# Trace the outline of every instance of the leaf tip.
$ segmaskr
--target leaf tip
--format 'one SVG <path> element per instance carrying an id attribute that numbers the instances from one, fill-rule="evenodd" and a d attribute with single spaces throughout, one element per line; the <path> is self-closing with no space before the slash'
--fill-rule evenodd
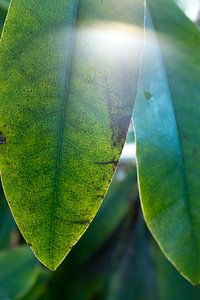
<path id="1" fill-rule="evenodd" d="M 34 245 L 33 245 L 29 243 L 28 244 L 32 250 L 37 259 L 39 260 L 41 264 L 49 270 L 53 272 L 57 270 L 57 269 L 63 261 L 65 258 L 67 254 L 65 252 L 65 255 L 55 255 L 55 253 L 51 253 L 51 255 L 50 256 L 48 251 L 47 253 L 45 249 L 38 251 L 38 249 L 35 249 Z"/>

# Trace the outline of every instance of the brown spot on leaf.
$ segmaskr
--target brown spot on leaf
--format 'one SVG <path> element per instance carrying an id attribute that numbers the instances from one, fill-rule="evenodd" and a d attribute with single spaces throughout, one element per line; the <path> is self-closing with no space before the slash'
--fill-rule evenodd
<path id="1" fill-rule="evenodd" d="M 144 95 L 146 100 L 148 100 L 152 99 L 153 95 L 148 91 L 144 91 Z"/>
<path id="2" fill-rule="evenodd" d="M 118 164 L 119 160 L 112 160 L 108 161 L 94 162 L 98 165 L 107 165 L 111 164 L 115 166 L 119 165 Z"/>
<path id="3" fill-rule="evenodd" d="M 130 121 L 131 113 L 132 101 L 133 100 L 128 98 L 127 96 L 126 101 L 121 101 L 120 96 L 113 95 L 113 92 L 110 90 L 107 77 L 105 76 L 106 87 L 105 88 L 106 98 L 109 116 L 110 122 L 110 127 L 112 131 L 112 143 L 113 147 L 122 147 L 124 143 L 127 133 Z M 127 87 L 127 92 L 129 89 L 127 85 Z"/>
<path id="4" fill-rule="evenodd" d="M 6 139 L 2 132 L 0 132 L 0 145 L 3 144 L 5 144 L 6 140 Z"/>
<path id="5" fill-rule="evenodd" d="M 90 223 L 90 221 L 88 220 L 80 220 L 72 222 L 75 224 L 82 225 L 89 225 Z"/>

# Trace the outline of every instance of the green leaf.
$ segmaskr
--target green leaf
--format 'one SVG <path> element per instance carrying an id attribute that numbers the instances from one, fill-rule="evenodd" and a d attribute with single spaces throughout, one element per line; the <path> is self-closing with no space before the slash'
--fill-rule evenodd
<path id="1" fill-rule="evenodd" d="M 0 253 L 0 299 L 2 300 L 13 299 L 17 299 L 22 296 L 30 290 L 37 278 L 38 274 L 38 263 L 37 261 L 28 247 L 20 247 L 13 250 L 8 251 Z"/>
<path id="2" fill-rule="evenodd" d="M 200 283 L 200 240 L 199 236 L 200 226 L 200 208 L 199 203 L 200 191 L 199 187 L 200 173 L 200 156 L 199 152 L 200 136 L 199 124 L 200 116 L 199 93 L 200 61 L 200 34 L 194 24 L 190 22 L 172 1 L 149 0 L 148 2 L 154 25 L 158 33 L 157 40 L 152 30 L 147 31 L 147 40 L 143 64 L 140 88 L 134 115 L 135 123 L 140 193 L 145 219 L 151 231 L 168 258 L 185 277 L 194 283 Z"/>
<path id="3" fill-rule="evenodd" d="M 0 166 L 4 190 L 17 223 L 26 239 L 39 259 L 51 270 L 55 270 L 88 226 L 98 209 L 112 177 L 126 136 L 137 87 L 142 41 L 143 9 L 143 0 L 128 0 L 117 2 L 113 0 L 60 1 L 59 6 L 56 1 L 13 0 L 10 9 L 0 47 L 0 129 L 1 135 L 0 156 Z"/>

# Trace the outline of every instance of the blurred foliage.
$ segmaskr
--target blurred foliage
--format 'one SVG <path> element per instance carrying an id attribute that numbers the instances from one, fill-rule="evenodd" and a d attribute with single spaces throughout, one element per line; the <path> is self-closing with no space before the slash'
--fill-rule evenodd
<path id="1" fill-rule="evenodd" d="M 151 251 L 155 264 L 155 272 L 157 280 L 157 284 L 159 293 L 159 297 L 158 300 L 178 300 L 176 299 L 185 300 L 196 300 L 200 298 L 200 286 L 195 287 L 185 280 L 182 276 L 178 274 L 175 268 L 167 261 L 162 253 L 158 247 L 154 243 L 152 239 L 152 247 Z"/>
<path id="2" fill-rule="evenodd" d="M 39 269 L 38 268 L 38 263 L 36 259 L 32 254 L 31 250 L 27 246 L 23 246 L 12 250 L 8 250 L 0 253 L 0 299 L 15 299 L 19 298 L 24 294 L 30 289 L 34 283 L 37 277 Z"/>
<path id="3" fill-rule="evenodd" d="M 1 5 L 1 2 L 0 5 L 0 36 L 1 34 L 4 22 L 6 17 L 7 11 L 4 7 L 4 6 Z"/>

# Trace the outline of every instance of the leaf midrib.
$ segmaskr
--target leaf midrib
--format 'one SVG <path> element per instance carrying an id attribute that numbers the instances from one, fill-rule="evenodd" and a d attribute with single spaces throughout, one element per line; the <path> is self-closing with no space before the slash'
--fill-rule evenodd
<path id="1" fill-rule="evenodd" d="M 49 259 L 52 266 L 54 261 L 52 254 L 52 252 L 55 236 L 54 226 L 56 211 L 56 207 L 57 199 L 59 199 L 59 190 L 60 172 L 63 144 L 63 139 L 65 126 L 65 122 L 67 110 L 67 105 L 69 97 L 69 92 L 70 92 L 69 88 L 70 82 L 70 75 L 72 63 L 74 45 L 75 33 L 76 21 L 78 12 L 79 0 L 76 0 L 76 2 L 74 5 L 72 19 L 71 30 L 70 43 L 70 47 L 69 56 L 66 69 L 66 86 L 63 97 L 61 112 L 60 116 L 59 129 L 58 141 L 56 149 L 57 149 L 56 164 L 55 174 L 54 181 L 54 191 L 55 191 L 51 206 L 50 232 L 51 236 L 50 235 L 49 255 Z"/>

